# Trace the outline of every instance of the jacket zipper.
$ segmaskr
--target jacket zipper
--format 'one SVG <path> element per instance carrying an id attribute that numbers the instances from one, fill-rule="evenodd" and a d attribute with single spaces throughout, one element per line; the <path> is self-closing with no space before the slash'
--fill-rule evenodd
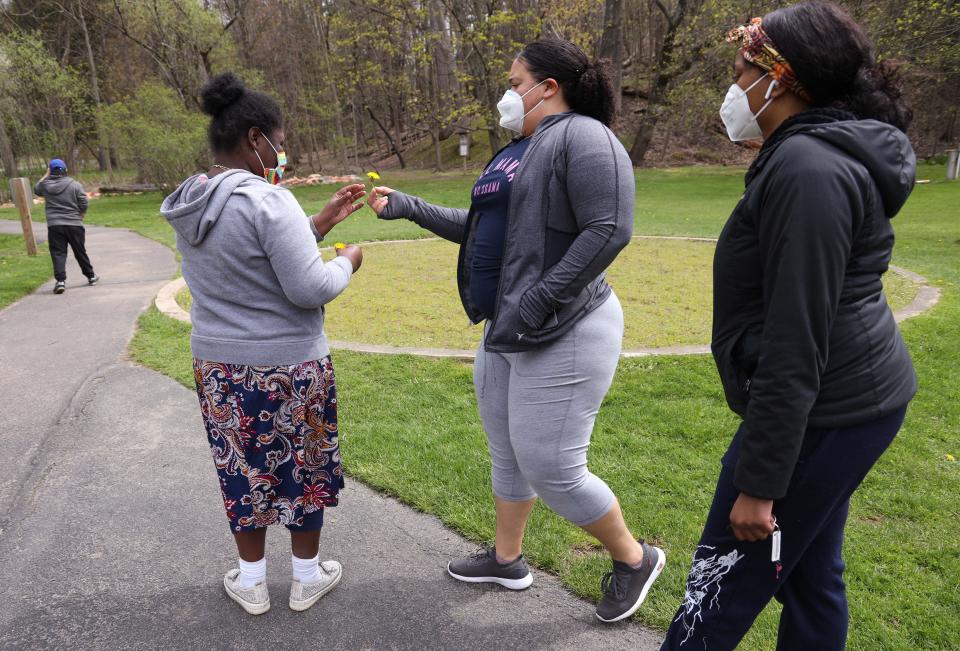
<path id="1" fill-rule="evenodd" d="M 489 321 L 489 332 L 493 331 L 499 312 L 499 307 L 502 299 L 503 287 L 503 273 L 507 250 L 507 240 L 506 235 L 509 231 L 515 204 L 509 201 L 507 216 L 504 226 L 505 240 L 503 254 L 501 260 L 500 275 L 494 308 L 494 312 Z M 511 184 L 511 190 L 518 181 L 523 170 L 523 166 L 520 164 Z M 525 155 L 531 151 L 535 144 L 532 140 L 525 153 Z M 518 333 L 519 336 L 522 340 L 522 333 Z"/>

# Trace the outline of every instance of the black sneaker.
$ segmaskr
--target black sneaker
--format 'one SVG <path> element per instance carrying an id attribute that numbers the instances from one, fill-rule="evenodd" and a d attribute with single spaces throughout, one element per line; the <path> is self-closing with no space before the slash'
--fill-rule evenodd
<path id="1" fill-rule="evenodd" d="M 452 577 L 461 581 L 475 583 L 495 583 L 513 590 L 522 590 L 527 588 L 532 584 L 533 580 L 529 567 L 522 555 L 508 564 L 500 564 L 496 559 L 496 553 L 494 548 L 480 550 L 471 556 L 449 562 L 447 568 L 449 573 Z"/>
<path id="2" fill-rule="evenodd" d="M 65 292 L 65 281 L 57 281 L 53 290 L 55 294 L 61 294 Z"/>
<path id="3" fill-rule="evenodd" d="M 94 285 L 99 281 L 99 277 L 95 274 L 92 276 L 88 277 L 88 285 Z"/>
<path id="4" fill-rule="evenodd" d="M 640 540 L 644 555 L 640 569 L 634 569 L 628 564 L 613 560 L 613 570 L 603 577 L 601 584 L 604 595 L 596 609 L 596 617 L 603 622 L 616 622 L 631 616 L 642 604 L 650 588 L 665 566 L 665 555 L 663 551 Z"/>

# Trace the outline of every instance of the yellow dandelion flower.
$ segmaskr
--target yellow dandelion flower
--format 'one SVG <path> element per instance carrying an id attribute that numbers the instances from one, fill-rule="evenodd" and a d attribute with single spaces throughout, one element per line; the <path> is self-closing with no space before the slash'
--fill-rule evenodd
<path id="1" fill-rule="evenodd" d="M 948 454 L 944 455 L 946 456 L 946 460 L 950 462 L 955 462 L 956 460 L 954 456 L 954 455 L 948 453 Z"/>
<path id="2" fill-rule="evenodd" d="M 342 242 L 336 242 L 334 245 L 335 250 L 340 250 L 344 249 L 346 245 Z"/>
<path id="3" fill-rule="evenodd" d="M 366 173 L 367 177 L 372 181 L 376 181 L 381 179 L 380 175 L 375 171 L 371 171 Z"/>

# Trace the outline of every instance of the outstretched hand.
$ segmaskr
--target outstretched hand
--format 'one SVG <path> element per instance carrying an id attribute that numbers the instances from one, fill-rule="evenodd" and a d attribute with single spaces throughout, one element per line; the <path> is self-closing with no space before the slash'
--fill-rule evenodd
<path id="1" fill-rule="evenodd" d="M 346 186 L 336 192 L 321 212 L 311 217 L 316 228 L 321 236 L 325 236 L 332 228 L 363 207 L 363 203 L 355 203 L 363 198 L 366 193 L 364 184 L 359 183 Z"/>
<path id="2" fill-rule="evenodd" d="M 395 191 L 393 189 L 385 186 L 380 186 L 372 188 L 373 189 L 367 200 L 368 204 L 375 213 L 379 216 L 387 206 L 389 201 L 387 195 Z"/>

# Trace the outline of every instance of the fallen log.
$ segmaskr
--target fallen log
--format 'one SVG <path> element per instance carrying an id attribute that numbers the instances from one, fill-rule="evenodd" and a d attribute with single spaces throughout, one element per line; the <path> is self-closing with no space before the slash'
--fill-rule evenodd
<path id="1" fill-rule="evenodd" d="M 160 187 L 153 184 L 130 184 L 128 185 L 100 186 L 99 191 L 102 194 L 122 194 L 137 193 L 159 191 Z"/>

